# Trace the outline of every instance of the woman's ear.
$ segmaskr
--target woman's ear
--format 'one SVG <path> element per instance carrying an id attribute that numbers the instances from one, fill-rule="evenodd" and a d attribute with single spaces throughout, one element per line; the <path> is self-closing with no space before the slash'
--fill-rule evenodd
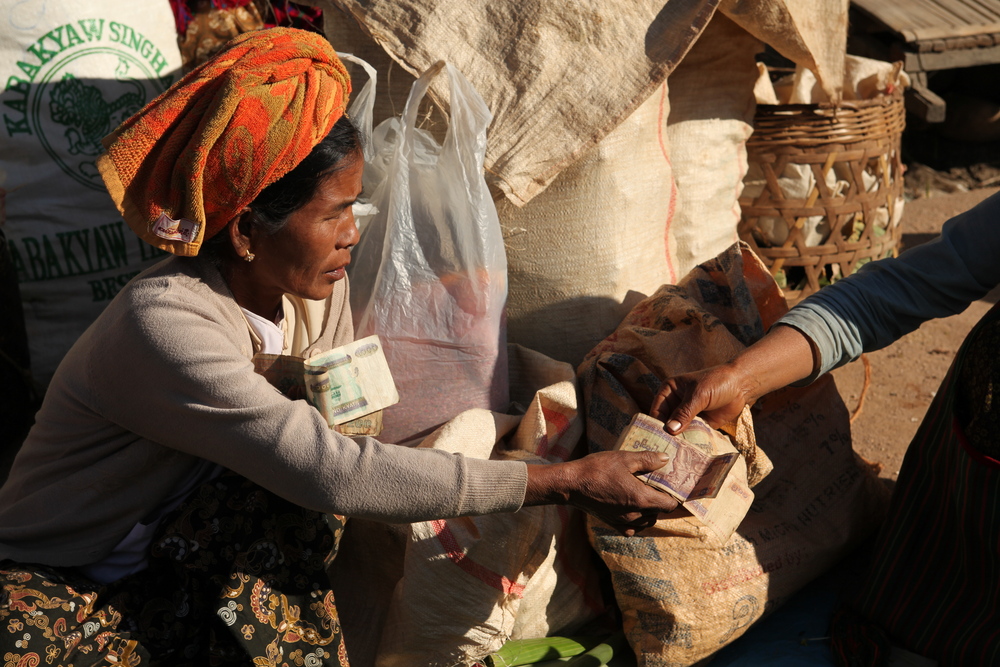
<path id="1" fill-rule="evenodd" d="M 226 228 L 227 233 L 234 251 L 238 257 L 245 258 L 248 252 L 251 252 L 254 239 L 254 229 L 251 223 L 250 218 L 251 209 L 245 206 L 228 224 Z"/>

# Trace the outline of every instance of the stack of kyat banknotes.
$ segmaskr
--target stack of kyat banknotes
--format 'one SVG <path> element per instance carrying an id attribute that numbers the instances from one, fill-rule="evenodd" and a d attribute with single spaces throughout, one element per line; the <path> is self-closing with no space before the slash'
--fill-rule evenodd
<path id="1" fill-rule="evenodd" d="M 637 476 L 647 484 L 675 497 L 690 514 L 724 541 L 728 540 L 748 511 L 754 496 L 747 483 L 746 464 L 727 436 L 711 427 L 700 419 L 693 420 L 687 430 L 675 436 L 665 431 L 663 422 L 639 412 L 632 419 L 619 438 L 616 448 L 625 451 L 651 451 L 667 453 L 669 460 L 662 468 Z"/>
<path id="2" fill-rule="evenodd" d="M 283 394 L 293 399 L 305 399 L 321 413 L 330 427 L 347 435 L 377 435 L 382 431 L 381 410 L 398 402 L 399 398 L 378 336 L 373 335 L 305 359 L 296 356 L 259 354 L 254 357 L 255 369 Z"/>

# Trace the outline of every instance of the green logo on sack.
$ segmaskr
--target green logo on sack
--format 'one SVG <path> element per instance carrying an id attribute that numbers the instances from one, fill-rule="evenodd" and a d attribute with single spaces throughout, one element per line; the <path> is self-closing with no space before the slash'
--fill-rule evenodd
<path id="1" fill-rule="evenodd" d="M 173 76 L 167 71 L 168 62 L 160 49 L 141 33 L 122 23 L 100 19 L 85 19 L 55 27 L 30 45 L 16 65 L 22 72 L 9 77 L 3 95 L 4 123 L 9 136 L 25 134 L 37 137 L 46 151 L 64 172 L 85 186 L 103 191 L 104 186 L 96 167 L 96 158 L 103 149 L 100 140 L 170 85 Z M 101 73 L 106 78 L 95 78 L 95 73 Z"/>

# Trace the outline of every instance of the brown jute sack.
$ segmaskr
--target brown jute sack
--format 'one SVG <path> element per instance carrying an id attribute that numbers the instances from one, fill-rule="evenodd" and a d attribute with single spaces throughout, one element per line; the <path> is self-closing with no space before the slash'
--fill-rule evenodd
<path id="1" fill-rule="evenodd" d="M 853 453 L 847 412 L 831 377 L 825 376 L 806 388 L 788 388 L 760 400 L 752 411 L 757 445 L 765 452 L 775 467 L 754 489 L 756 500 L 736 533 L 724 544 L 680 509 L 637 537 L 625 538 L 596 520 L 588 519 L 592 543 L 610 570 L 627 637 L 642 666 L 690 665 L 708 657 L 744 633 L 754 623 L 827 568 L 873 530 L 884 515 L 888 495 L 878 479 Z M 662 378 L 722 363 L 759 338 L 784 310 L 784 302 L 764 266 L 742 243 L 692 270 L 677 286 L 665 286 L 635 308 L 616 331 L 593 351 L 578 371 L 585 397 L 588 447 L 593 451 L 609 448 L 634 412 L 647 410 Z M 750 477 L 758 463 L 749 461 Z"/>

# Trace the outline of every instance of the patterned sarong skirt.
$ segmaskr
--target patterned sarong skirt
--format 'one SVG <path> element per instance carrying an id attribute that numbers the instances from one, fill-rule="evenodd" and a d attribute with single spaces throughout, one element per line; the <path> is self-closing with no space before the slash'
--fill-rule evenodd
<path id="1" fill-rule="evenodd" d="M 79 667 L 94 665 L 261 665 L 293 667 L 349 664 L 327 574 L 343 529 L 343 520 L 296 506 L 230 472 L 198 488 L 179 508 L 164 518 L 153 542 L 149 568 L 104 587 L 89 581 L 73 569 L 0 562 L 0 658 L 9 666 L 72 665 Z"/>

